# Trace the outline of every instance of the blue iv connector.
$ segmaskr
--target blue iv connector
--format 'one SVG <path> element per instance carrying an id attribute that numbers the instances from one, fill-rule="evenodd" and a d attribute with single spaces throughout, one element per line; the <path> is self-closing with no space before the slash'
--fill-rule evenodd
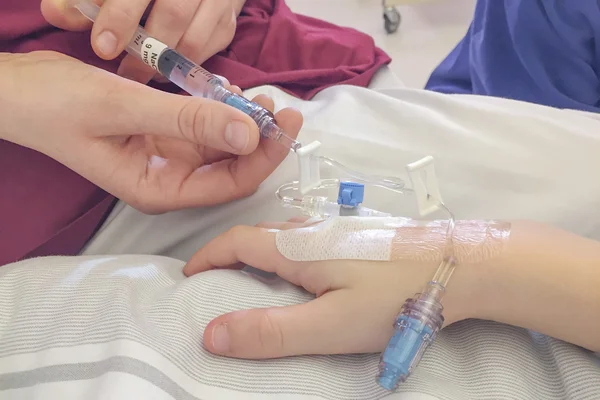
<path id="1" fill-rule="evenodd" d="M 364 184 L 346 181 L 342 181 L 339 186 L 339 190 L 337 202 L 340 206 L 339 211 L 339 216 L 357 216 L 360 214 L 359 207 L 364 200 Z"/>
<path id="2" fill-rule="evenodd" d="M 414 367 L 418 364 L 426 349 L 433 341 L 436 335 L 441 328 L 444 321 L 442 314 L 443 309 L 440 300 L 445 288 L 436 282 L 430 282 L 426 290 L 405 302 L 395 322 L 393 335 L 380 359 L 379 372 L 377 379 L 379 385 L 388 390 L 392 391 L 408 378 Z"/>
<path id="3" fill-rule="evenodd" d="M 364 200 L 364 185 L 360 183 L 351 182 L 347 181 L 342 181 L 339 186 L 339 190 L 337 202 L 340 205 L 348 207 L 358 207 Z"/>

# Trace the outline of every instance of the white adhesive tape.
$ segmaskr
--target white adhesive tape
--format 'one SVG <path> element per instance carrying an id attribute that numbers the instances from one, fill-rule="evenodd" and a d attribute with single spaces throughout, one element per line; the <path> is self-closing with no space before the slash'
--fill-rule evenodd
<path id="1" fill-rule="evenodd" d="M 388 218 L 372 217 L 334 217 L 315 225 L 289 230 L 283 230 L 276 233 L 276 247 L 284 257 L 294 261 L 313 261 L 339 259 L 372 260 L 389 260 L 392 241 L 396 233 L 394 229 L 385 226 Z"/>
<path id="2" fill-rule="evenodd" d="M 167 45 L 153 38 L 149 37 L 142 42 L 140 53 L 142 61 L 154 69 L 158 71 L 158 61 L 161 54 L 164 50 L 168 48 Z"/>
<path id="3" fill-rule="evenodd" d="M 276 247 L 283 256 L 293 261 L 355 260 L 380 261 L 410 260 L 420 262 L 438 262 L 442 259 L 447 243 L 448 220 L 422 221 L 399 217 L 332 217 L 322 222 L 296 229 L 282 230 L 276 232 Z M 510 233 L 510 223 L 499 221 L 456 221 L 453 238 L 453 254 L 459 263 L 476 263 L 495 257 L 501 253 Z"/>

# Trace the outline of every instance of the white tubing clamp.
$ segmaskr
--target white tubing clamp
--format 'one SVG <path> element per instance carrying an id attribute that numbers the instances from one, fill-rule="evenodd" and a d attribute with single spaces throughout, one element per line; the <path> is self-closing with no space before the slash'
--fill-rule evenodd
<path id="1" fill-rule="evenodd" d="M 416 196 L 418 209 L 421 216 L 424 216 L 439 210 L 443 202 L 440 193 L 434 167 L 434 160 L 432 156 L 427 156 L 420 160 L 407 165 L 406 168 L 410 178 L 414 192 Z"/>
<path id="2" fill-rule="evenodd" d="M 319 159 L 317 153 L 322 143 L 315 141 L 307 145 L 305 145 L 296 150 L 296 154 L 298 158 L 299 176 L 299 187 L 301 194 L 305 194 L 321 184 Z"/>

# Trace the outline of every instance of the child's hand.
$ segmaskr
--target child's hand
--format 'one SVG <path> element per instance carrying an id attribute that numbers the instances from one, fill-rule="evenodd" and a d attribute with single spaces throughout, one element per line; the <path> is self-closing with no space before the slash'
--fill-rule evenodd
<path id="1" fill-rule="evenodd" d="M 185 267 L 183 272 L 188 276 L 214 268 L 233 267 L 246 264 L 277 275 L 316 294 L 317 298 L 305 304 L 283 307 L 238 311 L 223 315 L 210 322 L 204 333 L 204 345 L 210 352 L 231 357 L 256 359 L 308 354 L 329 354 L 378 352 L 384 349 L 393 331 L 392 325 L 404 301 L 422 289 L 438 267 L 436 263 L 356 261 L 341 260 L 310 262 L 293 262 L 283 256 L 276 248 L 274 229 L 292 229 L 303 226 L 299 221 L 273 224 L 264 224 L 260 227 L 238 226 L 219 236 L 195 254 Z M 444 299 L 446 325 L 467 317 L 467 305 L 475 294 L 470 290 L 470 268 L 457 269 L 449 286 L 448 293 Z"/>

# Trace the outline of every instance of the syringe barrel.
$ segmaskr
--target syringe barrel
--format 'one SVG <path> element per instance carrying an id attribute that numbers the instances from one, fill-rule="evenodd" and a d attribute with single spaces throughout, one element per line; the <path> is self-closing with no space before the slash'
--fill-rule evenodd
<path id="1" fill-rule="evenodd" d="M 274 116 L 270 111 L 226 89 L 220 79 L 150 35 L 139 25 L 133 38 L 128 44 L 127 52 L 151 67 L 191 95 L 214 100 L 225 103 L 249 115 L 256 123 L 262 136 L 278 142 L 286 147 L 295 151 L 300 147 L 300 143 L 286 135 L 282 129 L 277 126 Z M 91 0 L 69 0 L 69 3 L 75 7 L 91 21 L 95 21 L 101 8 Z"/>
<path id="2" fill-rule="evenodd" d="M 141 54 L 142 52 L 142 46 L 145 40 L 149 38 L 149 36 L 143 28 L 139 27 L 138 28 L 132 40 L 127 45 L 126 51 L 130 54 L 141 60 L 142 60 Z"/>
<path id="3" fill-rule="evenodd" d="M 444 320 L 442 315 L 443 307 L 435 296 L 430 296 L 427 292 L 407 300 L 403 306 L 394 324 L 395 331 L 380 359 L 379 372 L 377 379 L 379 385 L 388 390 L 395 390 L 399 384 L 405 381 L 410 375 L 413 369 L 420 361 L 427 347 L 431 344 L 442 325 Z"/>

